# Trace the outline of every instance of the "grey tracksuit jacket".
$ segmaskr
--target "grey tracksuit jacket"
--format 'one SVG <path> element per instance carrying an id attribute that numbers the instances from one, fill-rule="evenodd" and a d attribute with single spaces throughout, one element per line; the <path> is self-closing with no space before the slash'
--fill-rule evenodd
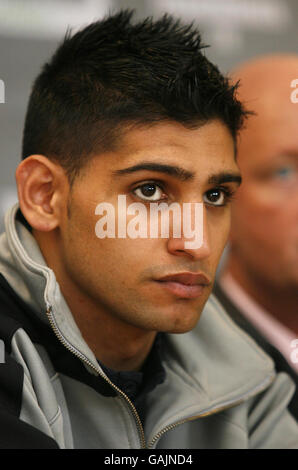
<path id="1" fill-rule="evenodd" d="M 0 336 L 6 351 L 4 362 L 0 364 L 0 448 L 40 448 L 171 449 L 221 449 L 298 448 L 298 424 L 288 411 L 288 404 L 294 391 L 293 382 L 284 372 L 276 375 L 272 361 L 227 315 L 215 297 L 211 296 L 206 304 L 198 325 L 190 332 L 178 335 L 166 335 L 163 359 L 166 380 L 147 395 L 146 421 L 142 423 L 133 405 L 126 395 L 107 378 L 82 336 L 61 293 L 53 271 L 48 268 L 36 243 L 29 230 L 17 218 L 18 205 L 6 213 L 6 232 L 0 236 Z"/>

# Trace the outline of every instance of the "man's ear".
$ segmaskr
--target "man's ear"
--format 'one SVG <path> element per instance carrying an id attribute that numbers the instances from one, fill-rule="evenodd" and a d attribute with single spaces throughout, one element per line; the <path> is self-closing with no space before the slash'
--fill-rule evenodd
<path id="1" fill-rule="evenodd" d="M 18 166 L 16 172 L 16 178 L 20 208 L 25 218 L 31 226 L 33 228 L 40 231 L 50 231 L 58 227 L 66 204 L 69 187 L 68 179 L 64 169 L 60 165 L 55 163 L 42 155 L 31 155 L 22 161 Z"/>

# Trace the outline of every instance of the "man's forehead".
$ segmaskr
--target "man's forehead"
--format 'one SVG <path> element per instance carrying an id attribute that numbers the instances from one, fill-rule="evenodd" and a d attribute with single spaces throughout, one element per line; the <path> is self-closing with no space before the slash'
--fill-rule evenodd
<path id="1" fill-rule="evenodd" d="M 280 114 L 276 113 L 260 114 L 251 118 L 251 121 L 242 132 L 238 141 L 238 160 L 240 167 L 247 166 L 259 166 L 265 163 L 271 164 L 294 157 L 298 158 L 298 106 L 294 109 L 286 108 L 291 112 L 285 113 L 281 109 Z"/>
<path id="2" fill-rule="evenodd" d="M 210 165 L 222 166 L 231 165 L 235 158 L 235 148 L 234 141 L 229 131 L 224 124 L 218 121 L 212 121 L 205 125 L 195 129 L 188 129 L 178 123 L 163 123 L 148 127 L 135 128 L 130 131 L 123 134 L 119 142 L 116 150 L 109 161 L 110 170 L 114 175 L 121 174 L 121 168 L 135 167 L 139 164 L 147 162 L 148 171 L 150 163 L 155 164 L 175 166 L 180 175 L 187 179 L 194 175 L 195 170 Z"/>

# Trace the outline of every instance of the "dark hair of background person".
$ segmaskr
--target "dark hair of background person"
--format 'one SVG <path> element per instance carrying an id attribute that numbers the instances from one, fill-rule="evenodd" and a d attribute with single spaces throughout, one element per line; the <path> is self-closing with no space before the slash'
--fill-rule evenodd
<path id="1" fill-rule="evenodd" d="M 231 86 L 229 82 L 204 55 L 199 31 L 192 24 L 184 25 L 178 20 L 166 14 L 157 21 L 148 18 L 137 23 L 132 22 L 133 11 L 124 10 L 89 25 L 72 36 L 69 31 L 49 62 L 44 65 L 33 85 L 26 115 L 23 137 L 22 159 L 34 154 L 42 154 L 58 162 L 67 172 L 70 182 L 92 156 L 115 148 L 123 131 L 131 126 L 156 123 L 164 121 L 176 121 L 190 128 L 198 127 L 211 119 L 218 118 L 227 126 L 235 140 L 247 113 L 235 96 L 237 85 Z"/>

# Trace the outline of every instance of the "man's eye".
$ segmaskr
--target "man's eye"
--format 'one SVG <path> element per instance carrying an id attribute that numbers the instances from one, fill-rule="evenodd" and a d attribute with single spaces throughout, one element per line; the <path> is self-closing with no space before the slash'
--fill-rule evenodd
<path id="1" fill-rule="evenodd" d="M 293 176 L 295 171 L 293 167 L 291 166 L 284 166 L 286 167 L 281 167 L 275 170 L 274 172 L 274 176 L 279 178 L 283 180 L 287 180 Z"/>
<path id="2" fill-rule="evenodd" d="M 203 199 L 207 204 L 215 206 L 223 206 L 227 204 L 232 198 L 233 193 L 227 188 L 215 188 L 210 190 L 209 190 L 204 194 Z"/>
<path id="3" fill-rule="evenodd" d="M 163 196 L 165 196 L 163 191 L 161 187 L 155 183 L 149 182 L 141 185 L 135 189 L 133 191 L 134 194 L 140 198 L 147 201 L 158 201 L 166 198 Z"/>

